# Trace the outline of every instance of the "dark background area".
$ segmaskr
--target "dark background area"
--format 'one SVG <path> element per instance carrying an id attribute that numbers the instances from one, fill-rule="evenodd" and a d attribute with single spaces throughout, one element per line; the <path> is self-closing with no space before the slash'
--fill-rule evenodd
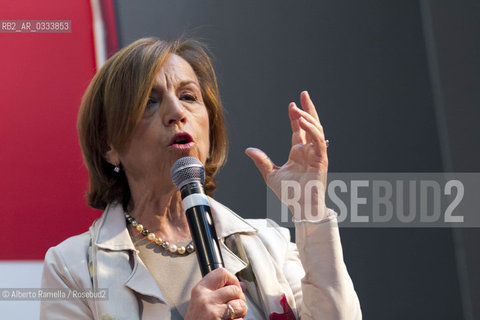
<path id="1" fill-rule="evenodd" d="M 228 125 L 230 148 L 228 162 L 218 176 L 219 187 L 215 197 L 244 217 L 266 217 L 266 186 L 250 159 L 244 155 L 244 149 L 252 145 L 263 149 L 278 165 L 287 159 L 291 134 L 286 107 L 290 101 L 297 101 L 302 90 L 308 90 L 316 106 L 331 145 L 329 153 L 330 172 L 434 172 L 451 171 L 480 172 L 479 126 L 480 113 L 480 5 L 478 1 L 429 0 L 421 1 L 372 0 L 352 1 L 239 1 L 235 2 L 195 1 L 141 1 L 116 0 L 116 9 L 120 45 L 124 46 L 143 36 L 154 36 L 172 40 L 184 32 L 206 42 L 213 53 Z M 346 263 L 360 299 L 365 319 L 480 319 L 480 281 L 478 272 L 480 264 L 476 246 L 480 241 L 480 229 L 344 228 L 341 232 Z"/>

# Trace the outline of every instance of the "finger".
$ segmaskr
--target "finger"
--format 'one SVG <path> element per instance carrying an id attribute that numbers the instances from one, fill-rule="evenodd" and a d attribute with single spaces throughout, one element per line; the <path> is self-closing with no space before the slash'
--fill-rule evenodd
<path id="1" fill-rule="evenodd" d="M 240 286 L 241 285 L 229 285 L 218 289 L 214 291 L 212 296 L 213 300 L 214 301 L 218 303 L 226 303 L 231 300 L 240 299 L 246 301 L 246 299 L 244 294 Z"/>
<path id="2" fill-rule="evenodd" d="M 318 128 L 306 120 L 302 117 L 299 122 L 300 126 L 306 131 L 307 135 L 307 140 L 310 140 L 312 143 L 314 151 L 317 156 L 321 157 L 326 154 L 326 150 L 327 148 L 325 140 L 323 135 L 318 129 Z"/>
<path id="3" fill-rule="evenodd" d="M 253 161 L 265 180 L 266 180 L 266 175 L 270 173 L 275 169 L 277 168 L 270 159 L 262 150 L 255 148 L 247 148 L 245 151 L 246 155 L 250 157 Z"/>
<path id="4" fill-rule="evenodd" d="M 229 272 L 224 268 L 218 268 L 208 273 L 200 282 L 203 286 L 211 290 L 216 290 L 229 285 L 234 285 L 240 287 L 239 281 L 237 277 Z"/>
<path id="5" fill-rule="evenodd" d="M 306 118 L 304 119 L 316 126 L 323 135 L 323 128 L 319 120 L 310 114 L 303 110 L 299 108 L 295 105 L 292 109 L 292 113 L 294 113 L 297 118 L 298 116 L 298 120 L 301 117 Z"/>
<path id="6" fill-rule="evenodd" d="M 301 115 L 294 109 L 299 109 L 296 106 L 293 102 L 289 104 L 289 115 L 292 131 L 292 145 L 300 144 L 304 144 L 305 142 L 305 133 L 300 127 L 299 123 L 299 119 Z"/>
<path id="7" fill-rule="evenodd" d="M 324 135 L 323 131 L 319 125 L 315 123 L 313 123 L 302 117 L 301 120 L 302 118 L 301 122 L 305 122 L 313 126 L 312 131 L 306 132 L 306 139 L 307 143 L 318 143 L 317 139 L 315 139 L 315 135 L 319 134 L 320 136 L 320 138 L 324 139 Z M 299 123 L 301 126 L 303 130 L 303 126 Z"/>
<path id="8" fill-rule="evenodd" d="M 243 300 L 236 299 L 238 300 L 233 300 L 228 302 L 227 306 L 226 315 L 227 317 L 224 318 L 228 319 L 233 318 L 234 319 L 238 319 L 243 318 L 247 315 L 248 309 L 248 308 L 246 304 Z M 232 317 L 231 316 L 228 309 L 228 303 L 233 308 L 234 312 L 234 316 Z"/>
<path id="9" fill-rule="evenodd" d="M 303 109 L 311 115 L 318 121 L 319 121 L 319 118 L 315 107 L 307 91 L 303 91 L 300 95 L 300 102 Z"/>

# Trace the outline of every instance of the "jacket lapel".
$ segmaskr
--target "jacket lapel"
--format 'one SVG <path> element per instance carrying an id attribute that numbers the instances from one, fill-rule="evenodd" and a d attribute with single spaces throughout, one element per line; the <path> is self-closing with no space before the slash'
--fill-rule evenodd
<path id="1" fill-rule="evenodd" d="M 153 297 L 157 302 L 158 310 L 157 315 L 162 314 L 166 316 L 170 314 L 164 298 L 155 281 L 139 257 L 128 232 L 122 207 L 118 205 L 109 205 L 99 220 L 97 220 L 91 228 L 93 243 L 93 256 L 92 263 L 94 287 L 99 288 L 109 288 L 109 300 L 98 302 L 99 319 L 107 314 L 117 319 L 137 319 L 140 313 L 136 294 Z M 125 290 L 127 286 L 130 290 Z"/>
<path id="2" fill-rule="evenodd" d="M 226 269 L 232 274 L 236 274 L 247 267 L 247 263 L 235 254 L 225 243 L 225 239 L 234 234 L 240 233 L 251 234 L 257 233 L 257 230 L 242 218 L 229 209 L 213 199 L 214 198 L 208 198 L 211 206 L 213 219 L 214 219 L 217 236 L 220 240 L 220 248 Z"/>
<path id="3" fill-rule="evenodd" d="M 266 314 L 276 319 L 295 319 L 295 311 L 296 307 L 293 293 L 283 273 L 283 265 L 278 265 L 277 262 L 282 263 L 289 244 L 289 235 L 282 235 L 277 225 L 270 225 L 268 220 L 261 219 L 245 220 L 223 205 L 210 198 L 210 202 L 213 212 L 218 237 L 223 240 L 236 233 L 240 238 L 240 244 L 245 251 L 247 264 L 236 255 L 221 241 L 224 247 L 229 250 L 227 254 L 222 253 L 227 269 L 234 274 L 245 269 L 249 263 L 249 268 L 253 274 L 253 279 L 244 279 L 248 290 L 258 306 L 262 306 Z M 229 269 L 229 255 L 243 262 L 244 268 Z M 258 233 L 261 228 L 262 232 Z"/>

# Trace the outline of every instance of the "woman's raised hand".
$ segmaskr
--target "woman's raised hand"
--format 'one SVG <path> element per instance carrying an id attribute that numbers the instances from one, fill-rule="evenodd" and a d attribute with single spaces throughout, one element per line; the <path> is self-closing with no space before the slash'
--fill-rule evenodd
<path id="1" fill-rule="evenodd" d="M 296 219 L 320 220 L 327 216 L 325 204 L 325 194 L 328 168 L 327 145 L 323 129 L 314 105 L 307 92 L 303 91 L 300 95 L 300 101 L 302 109 L 298 108 L 294 102 L 289 104 L 288 110 L 292 131 L 291 147 L 288 160 L 282 167 L 276 166 L 264 152 L 256 148 L 248 148 L 245 152 L 252 159 L 262 175 L 267 185 L 273 190 L 280 200 L 289 206 Z M 293 202 L 300 205 L 296 207 Z"/>
<path id="2" fill-rule="evenodd" d="M 186 314 L 185 319 L 190 320 L 194 320 L 231 319 L 241 319 L 246 316 L 247 310 L 246 300 L 241 286 L 236 276 L 232 274 L 223 268 L 219 268 L 212 271 L 205 276 L 192 290 L 190 303 Z M 230 311 L 229 304 L 232 309 Z M 232 311 L 234 312 L 232 317 Z"/>

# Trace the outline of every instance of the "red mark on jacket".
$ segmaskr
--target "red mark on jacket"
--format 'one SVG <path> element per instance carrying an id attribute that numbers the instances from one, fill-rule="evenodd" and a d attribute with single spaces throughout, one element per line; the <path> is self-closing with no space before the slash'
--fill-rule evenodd
<path id="1" fill-rule="evenodd" d="M 282 307 L 284 312 L 282 314 L 276 313 L 274 313 L 270 314 L 269 319 L 272 320 L 294 320 L 296 319 L 294 314 L 292 310 L 288 304 L 285 294 L 283 294 L 281 300 L 280 299 L 280 304 Z"/>

